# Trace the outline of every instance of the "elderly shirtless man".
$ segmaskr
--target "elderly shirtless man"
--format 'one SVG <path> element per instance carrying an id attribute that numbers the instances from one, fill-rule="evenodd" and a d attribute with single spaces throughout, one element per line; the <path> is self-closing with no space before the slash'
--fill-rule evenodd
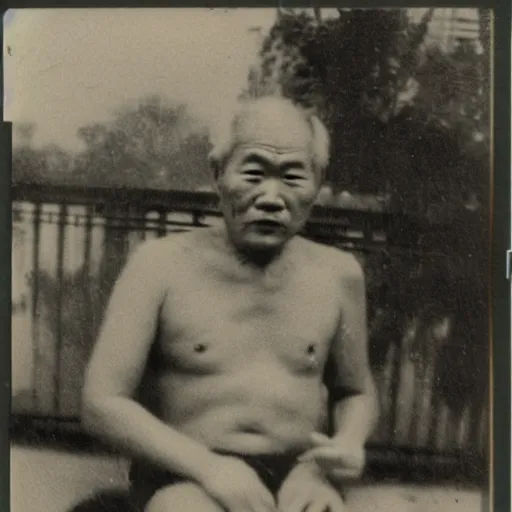
<path id="1" fill-rule="evenodd" d="M 364 465 L 364 446 L 376 420 L 376 394 L 368 362 L 365 293 L 362 270 L 352 255 L 298 237 L 319 191 L 329 152 L 328 132 L 318 119 L 283 99 L 269 98 L 241 102 L 223 139 L 215 143 L 210 159 L 225 221 L 223 226 L 174 235 L 142 244 L 130 258 L 116 284 L 85 379 L 83 421 L 88 429 L 133 458 L 130 476 L 135 498 L 145 512 L 339 512 L 345 509 L 340 490 L 344 480 L 359 477 Z M 332 432 L 325 430 L 327 416 L 332 418 Z"/>

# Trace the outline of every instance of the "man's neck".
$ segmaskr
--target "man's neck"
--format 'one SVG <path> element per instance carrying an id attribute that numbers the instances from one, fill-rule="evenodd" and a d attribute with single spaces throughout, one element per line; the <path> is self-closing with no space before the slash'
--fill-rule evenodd
<path id="1" fill-rule="evenodd" d="M 260 249 L 239 245 L 235 243 L 224 226 L 218 233 L 221 242 L 225 251 L 233 256 L 236 261 L 243 267 L 257 271 L 264 272 L 272 267 L 274 267 L 285 259 L 289 248 L 289 242 L 286 243 L 279 247 L 268 249 Z"/>
<path id="2" fill-rule="evenodd" d="M 284 246 L 277 249 L 267 250 L 260 250 L 252 248 L 242 247 L 237 247 L 236 245 L 232 244 L 234 254 L 242 265 L 255 268 L 263 271 L 282 258 L 282 254 L 284 250 Z"/>

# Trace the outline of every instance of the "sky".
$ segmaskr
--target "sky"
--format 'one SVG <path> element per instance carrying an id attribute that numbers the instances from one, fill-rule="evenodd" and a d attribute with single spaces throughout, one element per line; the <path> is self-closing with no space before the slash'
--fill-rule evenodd
<path id="1" fill-rule="evenodd" d="M 114 108 L 153 93 L 160 94 L 172 102 L 185 103 L 200 123 L 209 127 L 221 110 L 230 106 L 246 83 L 248 70 L 256 57 L 259 46 L 258 35 L 250 27 L 261 26 L 263 35 L 273 25 L 276 9 L 196 9 L 37 9 L 8 11 L 4 18 L 4 118 L 13 122 L 34 122 L 38 127 L 33 141 L 37 144 L 55 143 L 72 150 L 80 147 L 76 132 L 80 126 L 109 119 Z"/>
<path id="2" fill-rule="evenodd" d="M 214 123 L 217 115 L 232 104 L 246 83 L 249 67 L 255 61 L 261 40 L 275 21 L 275 8 L 257 9 L 244 8 L 232 9 L 191 8 L 187 9 L 126 9 L 38 9 L 8 10 L 4 17 L 4 118 L 14 123 L 33 122 L 38 126 L 33 141 L 37 144 L 57 143 L 66 149 L 80 149 L 80 141 L 76 135 L 78 128 L 86 124 L 108 120 L 115 108 L 153 93 L 159 94 L 172 102 L 185 103 L 194 117 L 207 127 Z M 334 15 L 336 9 L 321 9 L 324 16 Z M 261 27 L 261 34 L 251 31 L 251 27 Z M 419 10 L 412 14 L 420 15 L 423 9 Z"/>

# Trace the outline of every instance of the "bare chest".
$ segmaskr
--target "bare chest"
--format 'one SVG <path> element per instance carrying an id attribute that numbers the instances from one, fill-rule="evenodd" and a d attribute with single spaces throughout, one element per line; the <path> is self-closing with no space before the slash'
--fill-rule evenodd
<path id="1" fill-rule="evenodd" d="M 339 318 L 339 291 L 327 276 L 300 275 L 283 283 L 268 283 L 221 281 L 204 276 L 187 284 L 183 281 L 168 295 L 161 309 L 159 346 L 161 357 L 169 364 L 177 369 L 208 373 L 230 371 L 263 363 L 280 365 L 296 372 L 314 372 L 322 370 Z"/>

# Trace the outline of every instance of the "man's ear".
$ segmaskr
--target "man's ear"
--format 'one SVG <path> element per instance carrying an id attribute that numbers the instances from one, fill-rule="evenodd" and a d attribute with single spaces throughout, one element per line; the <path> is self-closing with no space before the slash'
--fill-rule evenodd
<path id="1" fill-rule="evenodd" d="M 215 179 L 214 175 L 212 173 L 211 180 L 211 185 L 213 192 L 219 195 L 219 188 L 218 179 Z"/>
<path id="2" fill-rule="evenodd" d="M 208 155 L 208 163 L 212 173 L 213 180 L 216 182 L 218 179 L 220 172 L 220 163 L 218 157 L 212 152 L 211 151 Z"/>
<path id="3" fill-rule="evenodd" d="M 218 194 L 219 190 L 218 189 L 218 181 L 220 174 L 220 164 L 218 158 L 214 155 L 211 152 L 208 156 L 208 163 L 211 171 L 210 180 L 213 191 Z"/>

